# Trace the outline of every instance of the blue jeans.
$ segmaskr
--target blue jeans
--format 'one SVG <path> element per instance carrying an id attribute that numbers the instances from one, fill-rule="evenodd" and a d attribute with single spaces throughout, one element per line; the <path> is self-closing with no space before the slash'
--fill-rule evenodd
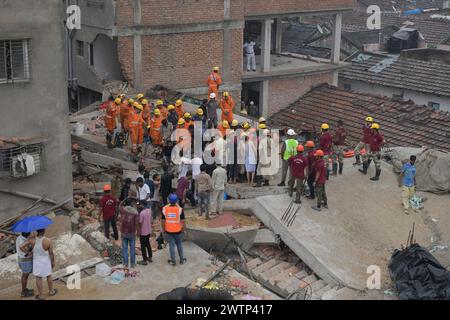
<path id="1" fill-rule="evenodd" d="M 126 234 L 122 236 L 122 254 L 123 264 L 124 266 L 128 266 L 128 245 L 130 248 L 130 254 L 131 266 L 135 266 L 135 257 L 136 259 L 135 250 L 135 235 Z"/>
<path id="2" fill-rule="evenodd" d="M 178 253 L 181 261 L 184 258 L 183 253 L 183 246 L 182 242 L 183 238 L 183 233 L 176 234 L 166 233 L 166 240 L 169 244 L 169 248 L 170 256 L 171 259 L 174 263 L 176 261 L 175 252 L 175 246 L 177 247 Z"/>

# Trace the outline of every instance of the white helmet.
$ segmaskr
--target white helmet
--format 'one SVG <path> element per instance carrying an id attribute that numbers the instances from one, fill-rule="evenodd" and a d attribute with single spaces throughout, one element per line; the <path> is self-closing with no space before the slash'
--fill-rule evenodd
<path id="1" fill-rule="evenodd" d="M 296 135 L 295 131 L 293 129 L 289 129 L 287 132 L 288 135 L 291 136 Z"/>
<path id="2" fill-rule="evenodd" d="M 214 92 L 210 94 L 210 97 L 211 99 L 216 97 L 215 93 Z"/>

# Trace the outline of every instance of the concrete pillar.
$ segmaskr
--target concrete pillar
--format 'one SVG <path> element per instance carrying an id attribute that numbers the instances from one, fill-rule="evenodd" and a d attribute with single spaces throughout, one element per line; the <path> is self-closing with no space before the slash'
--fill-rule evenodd
<path id="1" fill-rule="evenodd" d="M 332 85 L 336 87 L 338 87 L 338 71 L 336 70 L 334 71 L 333 72 Z"/>
<path id="2" fill-rule="evenodd" d="M 332 32 L 332 46 L 331 59 L 331 63 L 336 64 L 338 64 L 340 60 L 340 53 L 341 37 L 342 15 L 341 13 L 337 13 L 335 16 L 333 29 Z"/>
<path id="3" fill-rule="evenodd" d="M 259 107 L 261 112 L 261 116 L 267 118 L 269 113 L 269 80 L 263 80 L 260 85 L 260 96 Z"/>
<path id="4" fill-rule="evenodd" d="M 231 35 L 229 26 L 226 23 L 223 32 L 223 45 L 224 55 L 222 75 L 224 83 L 230 81 L 231 65 Z M 227 21 L 231 19 L 230 10 L 231 4 L 230 0 L 224 0 L 224 20 Z"/>
<path id="5" fill-rule="evenodd" d="M 277 53 L 281 53 L 282 49 L 282 20 L 281 18 L 277 18 L 276 21 L 276 30 L 275 43 L 276 41 L 275 48 L 275 52 Z"/>
<path id="6" fill-rule="evenodd" d="M 133 35 L 133 47 L 134 53 L 133 57 L 134 65 L 134 79 L 133 83 L 134 89 L 139 91 L 142 90 L 143 85 L 142 80 L 142 39 L 140 35 Z M 133 0 L 133 16 L 134 24 L 137 26 L 141 25 L 142 16 L 141 5 L 141 0 Z"/>
<path id="7" fill-rule="evenodd" d="M 141 90 L 143 85 L 142 82 L 142 48 L 141 43 L 142 45 L 142 40 L 140 35 L 134 35 L 133 38 L 133 47 L 134 53 L 133 57 L 134 65 L 134 77 L 133 86 L 135 90 Z"/>
<path id="8" fill-rule="evenodd" d="M 266 72 L 270 71 L 270 60 L 271 38 L 271 26 L 272 20 L 270 19 L 266 19 L 262 21 L 262 26 L 261 37 L 262 41 L 261 46 L 262 51 L 261 56 L 261 68 L 262 72 Z"/>

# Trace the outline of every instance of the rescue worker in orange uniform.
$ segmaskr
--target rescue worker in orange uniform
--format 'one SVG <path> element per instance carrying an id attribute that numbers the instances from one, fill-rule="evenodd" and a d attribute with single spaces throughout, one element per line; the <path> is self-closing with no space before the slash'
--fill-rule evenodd
<path id="1" fill-rule="evenodd" d="M 185 122 L 184 127 L 185 129 L 189 129 L 190 125 L 193 125 L 194 124 L 192 120 L 192 117 L 190 113 L 186 112 L 183 116 Z"/>
<path id="2" fill-rule="evenodd" d="M 246 122 L 243 122 L 241 126 L 244 132 L 247 132 L 251 127 L 252 126 L 248 123 L 250 122 L 244 121 Z"/>
<path id="3" fill-rule="evenodd" d="M 230 123 L 232 122 L 233 118 L 233 109 L 235 104 L 232 97 L 229 94 L 229 92 L 224 92 L 223 94 L 223 98 L 221 99 L 220 106 L 222 112 L 221 119 L 222 121 L 226 120 Z"/>
<path id="4" fill-rule="evenodd" d="M 223 120 L 225 121 L 222 121 L 222 123 L 218 125 L 217 130 L 221 133 L 222 137 L 225 137 L 226 135 L 226 130 L 229 129 L 229 124 L 227 120 Z"/>
<path id="5" fill-rule="evenodd" d="M 155 109 L 154 111 L 154 115 L 151 120 L 150 123 L 150 135 L 152 142 L 154 146 L 162 146 L 163 142 L 161 129 L 163 117 L 162 117 L 160 109 Z"/>
<path id="6" fill-rule="evenodd" d="M 143 99 L 145 98 L 144 94 L 140 93 L 136 95 L 136 99 L 135 100 L 141 104 L 143 104 Z"/>
<path id="7" fill-rule="evenodd" d="M 178 99 L 175 103 L 175 109 L 178 116 L 178 118 L 183 118 L 183 116 L 185 112 L 184 113 L 183 103 L 181 99 Z"/>
<path id="8" fill-rule="evenodd" d="M 118 119 L 120 108 L 121 100 L 120 98 L 116 98 L 115 100 L 108 105 L 104 119 L 105 123 L 105 126 L 107 130 L 106 138 L 107 144 L 108 146 L 112 146 L 112 142 L 113 136 L 115 130 L 118 126 L 119 122 Z"/>
<path id="9" fill-rule="evenodd" d="M 156 102 L 156 106 L 160 111 L 160 115 L 163 119 L 167 119 L 168 115 L 168 111 L 165 105 L 163 100 L 159 100 Z"/>
<path id="10" fill-rule="evenodd" d="M 190 135 L 189 131 L 185 128 L 185 122 L 184 118 L 179 118 L 177 128 L 176 126 L 175 136 L 176 144 L 183 150 L 187 150 L 190 144 Z"/>
<path id="11" fill-rule="evenodd" d="M 143 143 L 144 131 L 144 122 L 141 116 L 141 112 L 143 111 L 143 107 L 138 102 L 134 102 L 134 111 L 130 113 L 129 118 L 129 129 L 131 134 L 132 150 L 132 154 L 137 154 L 138 146 Z"/>
<path id="12" fill-rule="evenodd" d="M 222 85 L 222 79 L 220 75 L 219 74 L 219 69 L 218 67 L 214 67 L 213 70 L 213 72 L 209 75 L 207 80 L 206 83 L 208 86 L 208 95 L 209 97 L 211 93 L 215 93 L 216 97 L 218 97 L 218 93 L 220 85 Z"/>
<path id="13" fill-rule="evenodd" d="M 163 207 L 162 212 L 161 222 L 162 226 L 162 230 L 169 245 L 170 258 L 167 262 L 174 267 L 176 264 L 175 248 L 176 246 L 179 256 L 180 260 L 180 264 L 186 263 L 186 258 L 184 258 L 183 247 L 183 233 L 185 229 L 185 215 L 183 210 L 177 203 L 179 199 L 176 194 L 170 194 L 168 198 L 169 204 Z"/>
<path id="14" fill-rule="evenodd" d="M 125 132 L 129 131 L 129 118 L 130 114 L 133 110 L 134 99 L 128 99 L 127 103 L 122 104 L 120 110 L 120 117 L 122 129 Z"/>
<path id="15" fill-rule="evenodd" d="M 143 111 L 142 111 L 141 115 L 145 123 L 145 127 L 146 126 L 150 123 L 151 115 L 151 108 L 149 104 L 147 99 L 142 99 L 142 101 L 141 103 L 143 107 Z"/>

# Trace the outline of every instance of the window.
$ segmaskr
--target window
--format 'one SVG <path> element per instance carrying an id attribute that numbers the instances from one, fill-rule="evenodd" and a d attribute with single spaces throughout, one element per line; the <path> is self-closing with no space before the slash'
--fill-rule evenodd
<path id="1" fill-rule="evenodd" d="M 41 157 L 43 150 L 43 143 L 34 143 L 27 145 L 20 145 L 8 147 L 8 146 L 0 148 L 0 177 L 5 175 L 21 178 L 39 173 L 41 170 Z M 32 164 L 24 160 L 30 158 L 32 163 Z"/>
<path id="2" fill-rule="evenodd" d="M 82 41 L 77 40 L 76 43 L 77 43 L 76 52 L 78 56 L 84 57 L 84 42 Z"/>
<path id="3" fill-rule="evenodd" d="M 15 81 L 24 81 L 29 80 L 29 65 L 28 52 L 29 40 L 0 40 L 0 83 L 12 83 Z"/>
<path id="4" fill-rule="evenodd" d="M 433 108 L 435 110 L 440 110 L 440 103 L 436 103 L 436 102 L 429 101 L 428 104 L 428 106 Z"/>
<path id="5" fill-rule="evenodd" d="M 344 90 L 350 91 L 351 89 L 351 84 L 344 84 Z"/>
<path id="6" fill-rule="evenodd" d="M 89 46 L 89 65 L 93 66 L 94 64 L 94 47 L 93 43 L 90 43 Z"/>

